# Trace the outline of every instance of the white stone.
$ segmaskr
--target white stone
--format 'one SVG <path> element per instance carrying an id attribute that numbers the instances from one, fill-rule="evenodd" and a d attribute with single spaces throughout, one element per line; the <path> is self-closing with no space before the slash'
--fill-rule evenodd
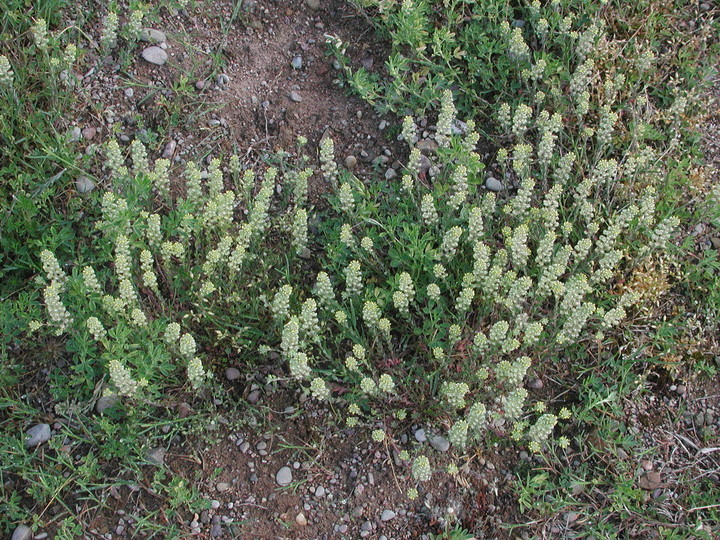
<path id="1" fill-rule="evenodd" d="M 157 46 L 151 46 L 146 48 L 142 52 L 142 57 L 148 62 L 157 65 L 163 65 L 167 61 L 168 57 L 167 53 L 161 48 Z"/>

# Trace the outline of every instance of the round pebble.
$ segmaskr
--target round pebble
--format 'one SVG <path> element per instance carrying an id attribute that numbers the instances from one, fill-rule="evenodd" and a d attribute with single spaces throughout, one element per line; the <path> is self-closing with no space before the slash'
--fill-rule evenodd
<path id="1" fill-rule="evenodd" d="M 280 486 L 283 487 L 287 486 L 291 483 L 293 479 L 292 475 L 292 471 L 289 467 L 285 466 L 278 470 L 275 476 L 276 483 Z"/>
<path id="2" fill-rule="evenodd" d="M 346 157 L 344 161 L 345 165 L 346 168 L 351 170 L 355 168 L 357 164 L 357 159 L 354 155 L 350 155 Z"/>
<path id="3" fill-rule="evenodd" d="M 142 58 L 148 62 L 160 66 L 165 64 L 168 58 L 168 54 L 161 48 L 157 46 L 152 46 L 144 49 L 141 54 Z"/>
<path id="4" fill-rule="evenodd" d="M 28 429 L 25 435 L 25 447 L 30 448 L 38 446 L 49 440 L 51 435 L 51 427 L 47 424 L 38 424 Z"/>

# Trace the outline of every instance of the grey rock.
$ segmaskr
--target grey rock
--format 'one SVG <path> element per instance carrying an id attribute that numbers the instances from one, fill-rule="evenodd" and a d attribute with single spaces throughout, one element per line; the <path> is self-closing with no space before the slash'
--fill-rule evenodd
<path id="1" fill-rule="evenodd" d="M 95 137 L 97 133 L 97 129 L 95 127 L 89 126 L 82 129 L 82 137 L 86 140 L 91 140 Z"/>
<path id="2" fill-rule="evenodd" d="M 577 512 L 571 511 L 563 514 L 563 516 L 564 520 L 568 523 L 572 523 L 578 520 L 579 515 Z"/>
<path id="3" fill-rule="evenodd" d="M 70 131 L 69 136 L 68 138 L 69 142 L 77 142 L 81 139 L 82 135 L 82 129 L 76 126 Z"/>
<path id="4" fill-rule="evenodd" d="M 79 176 L 75 181 L 76 188 L 79 194 L 84 194 L 89 193 L 96 187 L 94 182 L 89 178 L 85 176 Z"/>
<path id="5" fill-rule="evenodd" d="M 217 523 L 212 526 L 211 531 L 210 533 L 211 537 L 216 538 L 222 537 L 223 533 L 222 527 L 220 523 Z"/>
<path id="6" fill-rule="evenodd" d="M 156 447 L 148 451 L 146 455 L 146 460 L 150 463 L 159 467 L 164 466 L 164 459 L 166 452 L 163 447 Z"/>
<path id="7" fill-rule="evenodd" d="M 390 180 L 396 177 L 397 176 L 397 172 L 395 169 L 391 168 L 390 168 L 385 172 L 385 178 L 388 180 Z"/>
<path id="8" fill-rule="evenodd" d="M 195 88 L 198 90 L 203 90 L 205 87 L 207 83 L 203 80 L 200 80 L 195 83 Z"/>
<path id="9" fill-rule="evenodd" d="M 415 431 L 414 436 L 417 441 L 421 443 L 426 442 L 427 438 L 424 430 L 423 429 L 419 429 Z"/>
<path id="10" fill-rule="evenodd" d="M 436 151 L 438 148 L 438 143 L 431 139 L 421 139 L 416 145 L 417 148 L 422 151 L 431 153 Z"/>
<path id="11" fill-rule="evenodd" d="M 141 32 L 140 36 L 140 40 L 145 42 L 156 43 L 162 43 L 166 41 L 166 37 L 165 33 L 159 30 L 150 28 L 144 28 Z"/>
<path id="12" fill-rule="evenodd" d="M 355 168 L 357 164 L 357 159 L 354 155 L 349 155 L 345 158 L 344 163 L 346 168 L 351 170 Z"/>
<path id="13" fill-rule="evenodd" d="M 394 511 L 388 509 L 384 509 L 381 515 L 381 520 L 384 522 L 389 521 L 395 518 L 396 515 Z"/>
<path id="14" fill-rule="evenodd" d="M 543 388 L 544 384 L 542 380 L 538 378 L 533 378 L 535 379 L 531 379 L 528 383 L 528 387 L 532 389 L 539 389 Z"/>
<path id="15" fill-rule="evenodd" d="M 240 444 L 238 448 L 243 454 L 247 453 L 250 447 L 250 443 L 248 441 L 244 441 L 244 442 Z"/>
<path id="16" fill-rule="evenodd" d="M 368 532 L 372 531 L 372 522 L 370 521 L 365 521 L 361 526 L 361 531 L 365 531 Z"/>
<path id="17" fill-rule="evenodd" d="M 131 88 L 126 88 L 124 91 L 124 95 L 129 98 L 132 98 L 134 95 L 134 90 Z"/>
<path id="18" fill-rule="evenodd" d="M 157 46 L 151 46 L 144 49 L 141 54 L 143 59 L 150 63 L 160 66 L 164 65 L 168 59 L 167 53 L 161 48 Z"/>
<path id="19" fill-rule="evenodd" d="M 230 80 L 229 76 L 223 73 L 222 73 L 217 76 L 216 81 L 219 86 L 225 86 L 229 84 Z"/>
<path id="20" fill-rule="evenodd" d="M 295 91 L 291 91 L 288 95 L 289 99 L 294 102 L 301 102 L 302 98 L 299 93 Z"/>
<path id="21" fill-rule="evenodd" d="M 305 516 L 301 511 L 300 513 L 298 513 L 295 519 L 296 523 L 300 526 L 306 526 L 308 522 Z"/>
<path id="22" fill-rule="evenodd" d="M 240 372 L 237 368 L 233 367 L 228 367 L 225 372 L 226 379 L 230 381 L 237 380 L 240 376 Z"/>
<path id="23" fill-rule="evenodd" d="M 116 394 L 109 394 L 101 397 L 96 401 L 95 409 L 98 414 L 104 414 L 105 411 L 117 405 L 120 401 L 120 397 Z"/>
<path id="24" fill-rule="evenodd" d="M 485 186 L 488 190 L 495 192 L 503 191 L 505 188 L 502 182 L 491 176 L 486 179 Z"/>
<path id="25" fill-rule="evenodd" d="M 318 0 L 305 0 L 305 3 L 311 10 L 316 11 L 319 9 L 320 5 L 320 1 Z"/>
<path id="26" fill-rule="evenodd" d="M 277 484 L 282 487 L 288 486 L 292 481 L 293 477 L 292 476 L 292 471 L 290 467 L 284 466 L 276 472 L 275 479 Z"/>
<path id="27" fill-rule="evenodd" d="M 225 492 L 229 490 L 231 486 L 228 482 L 219 482 L 216 486 L 217 491 L 221 493 Z"/>
<path id="28" fill-rule="evenodd" d="M 48 441 L 51 435 L 51 427 L 47 424 L 38 424 L 28 429 L 25 435 L 25 447 L 30 448 L 38 446 Z"/>
<path id="29" fill-rule="evenodd" d="M 247 399 L 249 403 L 253 405 L 257 404 L 260 399 L 260 391 L 256 389 L 251 391 L 248 395 Z"/>
<path id="30" fill-rule="evenodd" d="M 455 119 L 451 126 L 451 133 L 454 135 L 464 135 L 467 131 L 467 125 L 465 122 Z"/>
<path id="31" fill-rule="evenodd" d="M 312 256 L 311 251 L 308 247 L 305 247 L 299 255 L 298 255 L 301 259 L 310 260 Z"/>
<path id="32" fill-rule="evenodd" d="M 173 156 L 175 152 L 177 145 L 176 141 L 174 140 L 170 140 L 165 146 L 162 153 L 162 158 L 167 159 L 171 159 Z"/>
<path id="33" fill-rule="evenodd" d="M 21 523 L 15 530 L 12 535 L 11 540 L 29 540 L 33 537 L 31 529 L 27 526 Z"/>
<path id="34" fill-rule="evenodd" d="M 302 68 L 303 66 L 303 60 L 301 56 L 296 56 L 292 59 L 291 64 L 292 68 L 298 70 Z"/>
<path id="35" fill-rule="evenodd" d="M 441 436 L 434 436 L 430 441 L 431 447 L 440 452 L 446 452 L 450 449 L 450 444 L 447 439 Z"/>
<path id="36" fill-rule="evenodd" d="M 321 498 L 325 496 L 325 488 L 322 486 L 318 486 L 315 490 L 315 496 L 319 498 Z"/>
<path id="37" fill-rule="evenodd" d="M 651 491 L 661 487 L 662 481 L 660 473 L 656 471 L 650 471 L 645 474 L 639 478 L 638 482 L 638 486 L 642 489 L 649 491 Z"/>

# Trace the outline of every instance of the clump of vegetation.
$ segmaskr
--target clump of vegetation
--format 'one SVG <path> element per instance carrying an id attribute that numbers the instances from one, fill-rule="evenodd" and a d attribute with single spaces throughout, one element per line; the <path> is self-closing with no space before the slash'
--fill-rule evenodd
<path id="1" fill-rule="evenodd" d="M 585 374 L 633 343 L 622 324 L 652 307 L 663 287 L 648 287 L 642 275 L 677 258 L 677 233 L 688 221 L 718 219 L 719 189 L 690 211 L 683 203 L 683 154 L 693 149 L 690 122 L 696 93 L 669 72 L 691 76 L 697 68 L 667 62 L 652 39 L 661 21 L 652 19 L 644 33 L 627 37 L 643 5 L 624 7 L 605 2 L 531 2 L 515 8 L 506 2 L 449 1 L 437 10 L 426 0 L 365 0 L 362 4 L 392 41 L 385 78 L 352 68 L 345 43 L 327 36 L 345 83 L 381 109 L 402 113 L 396 130 L 409 155 L 398 181 L 359 177 L 336 165 L 332 138 L 320 141 L 318 170 L 311 167 L 301 140 L 296 153 L 270 155 L 265 165 L 251 167 L 236 155 L 180 165 L 152 159 L 139 139 L 125 146 L 112 139 L 76 163 L 64 137 L 44 134 L 31 118 L 0 116 L 0 135 L 16 152 L 4 174 L 18 173 L 26 162 L 35 164 L 10 184 L 7 226 L 2 238 L 4 293 L 13 296 L 3 317 L 6 344 L 19 349 L 33 341 L 58 344 L 67 354 L 67 368 L 51 372 L 51 393 L 59 413 L 88 421 L 87 442 L 101 448 L 82 464 L 82 476 L 100 482 L 99 460 L 124 460 L 137 470 L 151 442 L 142 434 L 144 420 L 161 414 L 171 393 L 201 402 L 221 393 L 215 375 L 233 360 L 249 379 L 260 365 L 276 367 L 306 395 L 338 412 L 338 425 L 360 429 L 374 443 L 398 450 L 409 498 L 414 500 L 438 471 L 435 454 L 399 438 L 411 423 L 422 425 L 450 446 L 457 459 L 477 448 L 517 445 L 552 465 L 585 439 L 569 427 L 571 421 L 611 431 L 596 414 L 621 391 L 606 391 L 607 376 L 586 379 L 579 400 L 534 399 L 527 382 L 550 364 Z M 13 54 L 0 56 L 0 97 L 11 111 L 35 83 L 49 104 L 70 106 L 78 51 L 71 38 L 40 18 L 23 22 L 28 41 Z M 105 13 L 99 43 L 105 55 L 140 38 L 146 12 L 135 8 L 121 26 L 117 12 Z M 50 176 L 48 162 L 94 177 L 94 192 L 54 205 L 61 175 Z M 0 443 L 12 455 L 11 473 L 32 483 L 30 461 L 18 437 L 7 435 Z M 524 509 L 554 487 L 547 476 L 533 475 L 519 495 Z M 324 205 L 309 204 L 308 181 L 314 176 L 331 188 Z M 159 476 L 154 483 L 186 506 L 196 495 Z M 43 476 L 33 489 L 43 505 L 63 490 Z M 36 54 L 39 76 L 21 68 L 29 50 Z M 23 518 L 16 496 L 4 507 L 11 520 Z M 416 120 L 432 110 L 437 122 L 423 133 Z M 483 136 L 492 136 L 490 160 L 477 151 Z M 34 414 L 25 406 L 8 425 Z M 69 518 L 64 535 L 83 530 Z M 103 401 L 102 414 L 89 421 L 88 413 Z M 632 368 L 620 360 L 628 389 Z M 89 497 L 94 487 L 79 482 L 78 490 Z M 17 396 L 3 390 L 4 403 L 17 403 Z M 460 467 L 452 462 L 447 473 L 456 476 Z"/>

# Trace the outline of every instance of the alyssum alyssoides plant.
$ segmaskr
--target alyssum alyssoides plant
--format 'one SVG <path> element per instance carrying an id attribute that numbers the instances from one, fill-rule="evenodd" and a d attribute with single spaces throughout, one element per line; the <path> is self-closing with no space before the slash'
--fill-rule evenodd
<path id="1" fill-rule="evenodd" d="M 75 387 L 85 391 L 102 388 L 105 393 L 124 396 L 127 403 L 151 402 L 170 387 L 187 381 L 193 389 L 200 391 L 210 374 L 199 345 L 213 345 L 225 338 L 232 347 L 247 341 L 253 356 L 260 345 L 264 324 L 262 320 L 262 277 L 270 274 L 258 254 L 270 224 L 269 212 L 278 177 L 278 169 L 270 167 L 257 177 L 252 169 L 243 170 L 236 155 L 228 163 L 230 174 L 223 174 L 220 159 L 213 159 L 205 171 L 193 162 L 186 163 L 179 186 L 182 194 L 174 198 L 170 192 L 170 162 L 159 158 L 151 168 L 144 146 L 137 140 L 129 146 L 130 161 L 115 140 L 105 145 L 105 168 L 112 181 L 110 189 L 101 195 L 101 213 L 92 251 L 96 256 L 92 263 L 61 262 L 47 249 L 40 254 L 47 281 L 44 292 L 49 327 L 58 335 L 68 335 L 68 349 L 74 353 Z M 296 248 L 305 242 L 307 211 L 299 207 L 293 218 Z M 306 199 L 308 170 L 293 174 L 296 201 Z"/>
<path id="2" fill-rule="evenodd" d="M 616 205 L 609 195 L 623 182 L 623 166 L 610 158 L 590 163 L 548 144 L 546 134 L 560 135 L 563 118 L 527 108 L 516 116 L 518 142 L 507 151 L 505 166 L 519 185 L 516 195 L 501 197 L 484 189 L 483 166 L 474 150 L 479 139 L 470 120 L 464 134 L 454 134 L 455 114 L 451 92 L 444 93 L 435 136 L 439 146 L 435 158 L 440 174 L 431 181 L 422 167 L 415 124 L 409 116 L 403 123 L 402 136 L 410 148 L 410 159 L 399 184 L 375 183 L 369 187 L 325 162 L 326 179 L 338 186 L 331 202 L 334 212 L 319 225 L 325 255 L 311 292 L 304 282 L 290 281 L 278 288 L 271 306 L 278 329 L 278 344 L 292 376 L 305 384 L 315 399 L 344 403 L 347 425 L 366 424 L 372 431 L 372 439 L 400 447 L 393 430 L 412 408 L 413 420 L 434 425 L 458 451 L 482 442 L 489 432 L 507 435 L 538 452 L 546 444 L 568 445 L 567 437 L 551 437 L 559 418 L 569 416 L 568 410 L 550 412 L 544 403 L 531 403 L 524 382 L 533 366 L 571 349 L 581 353 L 586 343 L 603 339 L 603 333 L 619 324 L 639 298 L 633 291 L 612 295 L 613 279 L 637 259 L 664 247 L 677 220 L 656 216 L 654 190 L 646 189 L 636 203 Z M 416 481 L 431 478 L 429 458 L 420 454 L 411 469 Z"/>

